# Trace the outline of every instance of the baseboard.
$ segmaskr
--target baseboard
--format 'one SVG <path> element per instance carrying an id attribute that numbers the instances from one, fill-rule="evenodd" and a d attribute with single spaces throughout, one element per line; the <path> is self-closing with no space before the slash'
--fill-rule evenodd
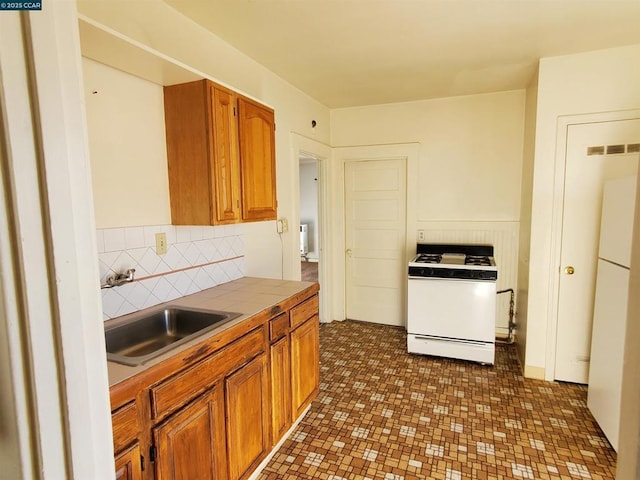
<path id="1" fill-rule="evenodd" d="M 296 420 L 292 425 L 289 430 L 285 433 L 276 445 L 272 447 L 271 451 L 248 478 L 247 480 L 256 480 L 260 475 L 262 471 L 268 464 L 279 449 L 299 424 L 312 406 L 310 404 Z"/>
<path id="2" fill-rule="evenodd" d="M 545 369 L 542 367 L 538 367 L 529 365 L 525 365 L 524 372 L 524 377 L 534 379 L 541 380 L 545 380 Z"/>

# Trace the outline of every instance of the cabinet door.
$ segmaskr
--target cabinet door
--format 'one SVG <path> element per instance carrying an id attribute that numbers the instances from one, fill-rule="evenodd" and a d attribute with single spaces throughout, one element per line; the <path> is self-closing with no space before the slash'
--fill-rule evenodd
<path id="1" fill-rule="evenodd" d="M 131 447 L 115 457 L 116 480 L 142 480 L 140 448 L 137 443 Z"/>
<path id="2" fill-rule="evenodd" d="M 275 126 L 273 110 L 246 99 L 238 98 L 241 175 L 242 219 L 246 221 L 252 221 L 276 219 L 276 187 L 275 142 Z"/>
<path id="3" fill-rule="evenodd" d="M 287 335 L 275 343 L 270 348 L 271 370 L 272 402 L 272 439 L 274 444 L 278 442 L 283 435 L 291 425 L 291 382 L 290 359 L 290 342 Z"/>
<path id="4" fill-rule="evenodd" d="M 228 450 L 229 480 L 235 480 L 247 478 L 267 454 L 270 446 L 269 438 L 270 434 L 270 393 L 267 357 L 264 353 L 240 369 L 225 380 L 227 446 Z"/>
<path id="5" fill-rule="evenodd" d="M 211 101 L 213 113 L 213 140 L 211 148 L 212 167 L 211 176 L 214 188 L 213 195 L 213 212 L 212 224 L 219 224 L 234 223 L 240 220 L 240 210 L 239 206 L 240 192 L 240 180 L 238 150 L 237 123 L 235 114 L 236 104 L 236 98 L 235 93 L 209 83 Z"/>
<path id="6" fill-rule="evenodd" d="M 204 80 L 164 87 L 165 125 L 170 195 L 171 218 L 174 225 L 207 225 L 211 223 L 212 214 L 211 209 L 210 152 L 210 137 L 211 113 L 207 105 L 207 84 Z"/>
<path id="7" fill-rule="evenodd" d="M 292 387 L 292 409 L 293 417 L 295 420 L 311 402 L 317 394 L 319 385 L 319 317 L 316 315 L 291 332 L 291 365 Z"/>
<path id="8" fill-rule="evenodd" d="M 224 434 L 224 408 L 222 390 L 218 387 L 214 387 L 186 407 L 170 417 L 162 424 L 153 430 L 153 435 L 156 448 L 156 480 L 163 480 L 226 479 L 226 456 Z"/>

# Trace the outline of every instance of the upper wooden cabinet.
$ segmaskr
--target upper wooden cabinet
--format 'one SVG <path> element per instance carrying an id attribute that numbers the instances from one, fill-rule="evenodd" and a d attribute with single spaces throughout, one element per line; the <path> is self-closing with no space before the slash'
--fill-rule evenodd
<path id="1" fill-rule="evenodd" d="M 276 219 L 274 111 L 245 98 L 241 98 L 234 92 L 207 80 L 164 87 L 165 122 L 172 223 L 176 225 L 217 225 L 248 221 Z"/>
<path id="2" fill-rule="evenodd" d="M 248 99 L 238 98 L 239 116 L 240 148 L 242 201 L 242 217 L 244 221 L 254 221 L 275 219 L 277 215 L 275 155 L 275 130 L 274 111 Z"/>

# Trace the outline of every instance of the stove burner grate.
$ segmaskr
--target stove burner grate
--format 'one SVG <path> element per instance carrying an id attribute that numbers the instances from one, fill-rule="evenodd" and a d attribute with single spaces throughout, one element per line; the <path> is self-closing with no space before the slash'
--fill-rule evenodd
<path id="1" fill-rule="evenodd" d="M 491 266 L 491 262 L 488 256 L 479 256 L 467 255 L 465 261 L 465 265 L 489 266 Z"/>
<path id="2" fill-rule="evenodd" d="M 420 254 L 415 260 L 415 262 L 420 263 L 436 263 L 436 264 L 441 262 L 442 256 L 441 254 Z"/>

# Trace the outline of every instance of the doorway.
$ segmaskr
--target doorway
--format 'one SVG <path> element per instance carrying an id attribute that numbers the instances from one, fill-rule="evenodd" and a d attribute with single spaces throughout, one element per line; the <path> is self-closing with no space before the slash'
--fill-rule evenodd
<path id="1" fill-rule="evenodd" d="M 635 174 L 638 167 L 637 153 L 628 150 L 640 144 L 640 119 L 568 125 L 565 164 L 557 300 L 557 316 L 554 379 L 578 383 L 587 383 L 588 379 L 591 334 L 600 224 L 601 199 L 604 181 Z"/>
<path id="2" fill-rule="evenodd" d="M 300 202 L 299 219 L 300 249 L 301 280 L 315 282 L 319 281 L 319 269 L 320 255 L 319 240 L 320 236 L 319 207 L 319 190 L 318 159 L 302 153 L 299 158 L 299 182 Z"/>

